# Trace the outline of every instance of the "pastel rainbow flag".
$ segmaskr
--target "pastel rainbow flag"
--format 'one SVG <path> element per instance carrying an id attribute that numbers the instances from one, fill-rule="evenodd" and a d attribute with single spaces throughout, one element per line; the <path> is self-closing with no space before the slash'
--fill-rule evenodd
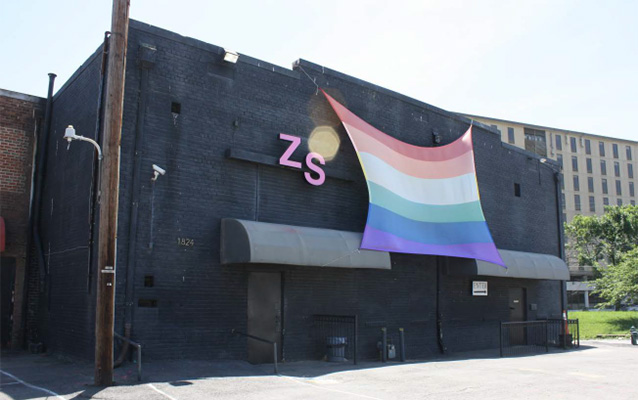
<path id="1" fill-rule="evenodd" d="M 438 255 L 478 259 L 505 266 L 491 236 L 481 207 L 475 168 L 472 140 L 472 125 L 459 139 L 447 145 L 438 147 L 419 147 L 402 142 L 384 133 L 365 122 L 324 92 L 326 97 L 343 124 L 355 148 L 367 182 L 370 201 L 367 221 L 360 248 L 403 253 Z"/>

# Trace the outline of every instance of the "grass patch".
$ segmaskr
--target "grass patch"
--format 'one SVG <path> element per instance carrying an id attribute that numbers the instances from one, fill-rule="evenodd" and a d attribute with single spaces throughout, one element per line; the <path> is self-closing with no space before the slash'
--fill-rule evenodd
<path id="1" fill-rule="evenodd" d="M 629 336 L 629 331 L 631 326 L 638 327 L 638 311 L 581 311 L 577 312 L 569 312 L 569 319 L 579 319 L 580 333 L 582 339 L 591 339 L 595 338 L 599 335 L 624 335 Z"/>

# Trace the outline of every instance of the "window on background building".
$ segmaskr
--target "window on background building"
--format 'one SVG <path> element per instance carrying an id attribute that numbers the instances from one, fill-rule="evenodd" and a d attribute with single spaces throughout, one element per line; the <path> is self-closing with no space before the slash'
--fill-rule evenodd
<path id="1" fill-rule="evenodd" d="M 608 206 L 609 204 L 609 198 L 605 197 L 603 199 L 603 205 Z"/>
<path id="2" fill-rule="evenodd" d="M 606 167 L 606 162 L 605 160 L 601 160 L 600 164 L 601 170 L 601 175 L 605 175 L 607 174 Z"/>
<path id="3" fill-rule="evenodd" d="M 591 193 L 595 192 L 594 191 L 594 181 L 593 177 L 588 177 L 588 191 Z"/>
<path id="4" fill-rule="evenodd" d="M 602 178 L 602 193 L 604 194 L 608 194 L 608 186 L 607 179 Z"/>
<path id="5" fill-rule="evenodd" d="M 629 194 L 631 197 L 635 197 L 635 193 L 634 184 L 633 182 L 629 182 Z"/>
<path id="6" fill-rule="evenodd" d="M 632 164 L 628 164 L 628 177 L 631 179 L 635 178 L 634 177 L 633 170 L 633 166 Z"/>
<path id="7" fill-rule="evenodd" d="M 616 180 L 616 195 L 621 196 L 622 194 L 621 182 L 620 180 Z"/>
<path id="8" fill-rule="evenodd" d="M 570 146 L 571 152 L 576 153 L 577 151 L 576 138 L 574 137 L 570 137 Z"/>
<path id="9" fill-rule="evenodd" d="M 498 129 L 498 126 L 494 124 L 492 124 L 491 127 L 495 129 L 497 132 L 498 130 L 499 135 L 501 135 L 501 131 L 502 130 Z"/>
<path id="10" fill-rule="evenodd" d="M 562 222 L 567 222 L 567 215 L 564 213 L 562 213 Z"/>
<path id="11" fill-rule="evenodd" d="M 594 196 L 589 196 L 589 211 L 594 212 L 595 212 L 595 200 Z"/>
<path id="12" fill-rule="evenodd" d="M 562 208 L 565 209 L 566 207 L 566 197 L 564 193 L 561 195 L 562 199 Z"/>
<path id="13" fill-rule="evenodd" d="M 599 153 L 600 157 L 604 157 L 605 155 L 605 145 L 603 141 L 599 142 Z"/>
<path id="14" fill-rule="evenodd" d="M 561 186 L 561 190 L 564 190 L 565 188 L 564 178 L 563 174 L 560 174 L 560 180 Z"/>
<path id="15" fill-rule="evenodd" d="M 587 174 L 588 173 L 593 173 L 592 160 L 591 158 L 587 158 L 586 161 Z"/>
<path id="16" fill-rule="evenodd" d="M 578 160 L 577 156 L 572 156 L 572 171 L 578 172 Z"/>
<path id="17" fill-rule="evenodd" d="M 618 198 L 617 200 L 617 204 L 618 206 L 622 206 L 623 204 L 623 202 L 621 198 Z"/>
<path id="18" fill-rule="evenodd" d="M 576 174 L 574 177 L 573 175 L 573 189 L 574 191 L 578 191 L 580 190 L 579 183 L 579 178 Z"/>
<path id="19" fill-rule="evenodd" d="M 614 162 L 614 174 L 616 177 L 620 177 L 620 167 L 619 162 Z"/>
<path id="20" fill-rule="evenodd" d="M 560 154 L 558 154 L 557 157 L 557 161 L 561 168 L 562 170 L 563 166 L 563 156 Z"/>
<path id="21" fill-rule="evenodd" d="M 508 132 L 508 143 L 513 144 L 515 144 L 515 140 L 514 129 L 513 127 L 509 127 L 507 128 Z"/>
<path id="22" fill-rule="evenodd" d="M 547 157 L 547 153 L 546 136 L 545 131 L 529 128 L 524 128 L 525 138 L 525 149 L 529 151 L 533 152 L 543 157 Z"/>
<path id="23" fill-rule="evenodd" d="M 632 160 L 632 150 L 630 146 L 626 146 L 626 152 L 627 160 Z"/>
<path id="24" fill-rule="evenodd" d="M 618 144 L 614 143 L 613 145 L 612 143 L 612 148 L 613 158 L 619 158 Z"/>
<path id="25" fill-rule="evenodd" d="M 555 141 L 556 149 L 562 151 L 562 139 L 561 135 L 556 134 L 555 137 Z"/>
<path id="26" fill-rule="evenodd" d="M 585 139 L 585 151 L 587 155 L 590 155 L 591 153 L 591 141 L 589 139 Z"/>
<path id="27" fill-rule="evenodd" d="M 580 196 L 578 195 L 574 195 L 575 210 L 578 211 L 582 210 L 581 209 Z"/>
<path id="28" fill-rule="evenodd" d="M 633 206 L 637 205 L 636 204 L 635 200 L 630 200 L 630 204 Z"/>

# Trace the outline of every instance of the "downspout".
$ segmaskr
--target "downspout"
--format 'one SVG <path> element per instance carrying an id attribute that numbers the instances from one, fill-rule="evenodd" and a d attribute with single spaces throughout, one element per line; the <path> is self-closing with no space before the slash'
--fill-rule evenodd
<path id="1" fill-rule="evenodd" d="M 56 74 L 49 72 L 49 82 L 47 99 L 46 103 L 44 124 L 41 136 L 38 140 L 38 151 L 36 169 L 36 175 L 35 192 L 32 205 L 33 213 L 33 217 L 31 225 L 33 239 L 39 268 L 40 278 L 40 292 L 44 292 L 46 285 L 47 275 L 48 275 L 45 261 L 43 248 L 40 233 L 40 219 L 42 198 L 42 188 L 44 176 L 45 165 L 47 158 L 46 156 L 51 123 L 52 103 L 53 91 Z"/>
<path id="2" fill-rule="evenodd" d="M 441 303 L 442 287 L 442 270 L 444 266 L 444 257 L 440 256 L 436 256 L 436 319 L 437 341 L 440 353 L 446 355 L 447 349 L 444 343 L 443 330 L 443 319 Z"/>
<path id="3" fill-rule="evenodd" d="M 558 240 L 559 252 L 560 258 L 565 261 L 564 239 L 564 234 L 562 216 L 562 211 L 561 180 L 561 175 L 559 171 L 554 171 L 554 175 L 556 195 L 557 212 L 558 230 Z M 566 307 L 567 304 L 566 283 L 565 281 L 561 281 L 561 310 L 567 312 Z"/>
<path id="4" fill-rule="evenodd" d="M 139 48 L 138 64 L 141 74 L 136 123 L 136 129 L 134 149 L 134 162 L 132 182 L 132 196 L 130 205 L 127 259 L 125 294 L 124 335 L 129 340 L 132 332 L 135 279 L 138 215 L 139 202 L 141 190 L 142 151 L 143 147 L 144 125 L 148 100 L 148 92 L 149 70 L 153 68 L 156 48 L 150 45 L 141 44 Z M 114 367 L 118 367 L 125 361 L 129 348 L 129 342 L 125 341 L 118 357 L 114 362 Z"/>

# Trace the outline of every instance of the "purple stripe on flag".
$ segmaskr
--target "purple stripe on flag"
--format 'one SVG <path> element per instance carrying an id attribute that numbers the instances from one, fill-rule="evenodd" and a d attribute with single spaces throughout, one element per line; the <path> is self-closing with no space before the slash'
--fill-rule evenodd
<path id="1" fill-rule="evenodd" d="M 449 245 L 436 245 L 416 242 L 404 239 L 388 233 L 366 226 L 364 233 L 362 242 L 360 247 L 364 249 L 415 254 L 427 254 L 458 257 L 478 259 L 500 265 L 507 268 L 493 243 L 472 243 Z"/>

